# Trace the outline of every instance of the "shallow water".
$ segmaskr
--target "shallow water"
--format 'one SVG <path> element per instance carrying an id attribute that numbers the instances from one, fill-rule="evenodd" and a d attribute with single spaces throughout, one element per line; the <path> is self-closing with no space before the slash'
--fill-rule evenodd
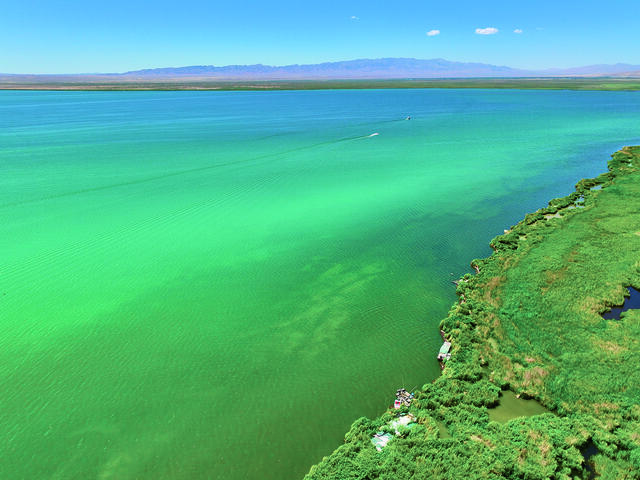
<path id="1" fill-rule="evenodd" d="M 550 412 L 534 399 L 529 399 L 519 398 L 511 391 L 502 391 L 499 403 L 496 407 L 488 409 L 489 419 L 496 422 L 505 423 L 512 419 L 520 417 L 526 417 Z"/>
<path id="2" fill-rule="evenodd" d="M 446 425 L 443 421 L 437 420 L 436 419 L 436 423 L 438 430 L 439 434 L 439 438 L 443 439 L 447 439 L 452 437 Z"/>
<path id="3" fill-rule="evenodd" d="M 640 98 L 636 93 L 434 90 L 299 91 L 301 92 L 0 92 L 0 340 L 1 428 L 8 442 L 2 443 L 2 475 L 7 478 L 196 479 L 295 479 L 339 444 L 352 421 L 361 415 L 375 416 L 391 403 L 396 388 L 420 386 L 440 373 L 435 357 L 441 342 L 437 326 L 455 297 L 451 280 L 467 271 L 470 259 L 489 255 L 488 240 L 549 199 L 569 193 L 579 178 L 599 174 L 613 150 L 639 141 Z"/>

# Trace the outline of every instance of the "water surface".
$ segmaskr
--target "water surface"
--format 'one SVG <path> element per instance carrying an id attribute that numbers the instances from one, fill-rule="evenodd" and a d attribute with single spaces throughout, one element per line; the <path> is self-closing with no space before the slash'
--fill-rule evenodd
<path id="1" fill-rule="evenodd" d="M 603 313 L 602 316 L 604 319 L 615 320 L 620 320 L 622 313 L 632 309 L 640 309 L 640 291 L 632 287 L 627 287 L 628 296 L 625 296 L 623 304 L 619 306 L 613 307 L 608 311 Z"/>
<path id="2" fill-rule="evenodd" d="M 567 194 L 579 178 L 599 174 L 614 149 L 639 142 L 640 98 L 636 93 L 449 90 L 280 91 L 282 92 L 0 92 L 0 383 L 3 394 L 0 415 L 2 433 L 0 477 L 15 479 L 295 479 L 340 443 L 350 423 L 360 415 L 375 416 L 391 403 L 396 388 L 413 389 L 440 374 L 435 357 L 441 342 L 437 326 L 455 297 L 451 280 L 467 271 L 470 259 L 489 255 L 488 240 L 551 198 Z"/>
<path id="3" fill-rule="evenodd" d="M 527 417 L 550 412 L 534 399 L 529 399 L 521 398 L 511 391 L 507 391 L 501 392 L 499 404 L 495 407 L 488 409 L 488 413 L 490 421 L 505 423 L 512 419 L 520 417 Z"/>

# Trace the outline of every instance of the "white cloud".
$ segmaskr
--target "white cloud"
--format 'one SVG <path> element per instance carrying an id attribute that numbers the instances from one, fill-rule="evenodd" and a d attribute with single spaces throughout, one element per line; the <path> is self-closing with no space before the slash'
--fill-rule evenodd
<path id="1" fill-rule="evenodd" d="M 352 20 L 357 20 L 361 19 L 357 16 L 354 15 L 349 18 Z"/>
<path id="2" fill-rule="evenodd" d="M 440 30 L 434 29 L 427 32 L 426 35 L 430 37 L 439 35 L 441 33 Z"/>
<path id="3" fill-rule="evenodd" d="M 490 35 L 497 34 L 499 30 L 497 28 L 491 27 L 488 27 L 484 28 L 477 28 L 475 29 L 475 33 L 481 35 Z"/>
<path id="4" fill-rule="evenodd" d="M 523 30 L 518 28 L 517 28 L 512 32 L 518 34 L 522 34 L 523 32 Z"/>

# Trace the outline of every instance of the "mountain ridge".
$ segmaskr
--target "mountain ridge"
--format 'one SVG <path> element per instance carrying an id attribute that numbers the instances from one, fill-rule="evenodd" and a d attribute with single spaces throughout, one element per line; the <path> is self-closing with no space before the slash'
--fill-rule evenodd
<path id="1" fill-rule="evenodd" d="M 453 62 L 441 58 L 427 59 L 389 57 L 376 59 L 359 59 L 311 64 L 295 64 L 276 66 L 262 64 L 217 66 L 211 65 L 201 65 L 147 69 L 124 72 L 122 76 L 161 76 L 170 75 L 183 76 L 204 75 L 208 77 L 236 79 L 242 77 L 253 79 L 306 79 L 353 78 L 362 79 L 385 78 L 435 78 L 443 76 L 456 77 L 497 76 L 522 76 L 530 72 L 505 66 L 500 66 L 475 62 Z"/>
<path id="2" fill-rule="evenodd" d="M 212 65 L 198 65 L 142 69 L 116 73 L 38 74 L 16 74 L 0 73 L 0 79 L 9 80 L 17 78 L 38 81 L 47 79 L 77 81 L 85 79 L 113 81 L 213 80 L 257 81 L 266 80 L 363 80 L 475 78 L 561 77 L 588 77 L 601 76 L 634 77 L 640 76 L 640 66 L 626 63 L 606 64 L 598 64 L 567 68 L 533 69 L 521 69 L 478 62 L 460 62 L 447 60 L 442 58 L 422 59 L 398 57 L 371 59 L 366 58 L 311 64 L 294 64 L 277 66 L 261 64 L 216 66 Z"/>
<path id="3" fill-rule="evenodd" d="M 478 62 L 464 62 L 450 61 L 442 58 L 424 59 L 397 57 L 388 57 L 376 59 L 359 59 L 311 64 L 294 64 L 279 66 L 261 64 L 216 66 L 212 65 L 197 65 L 177 67 L 167 67 L 129 71 L 118 75 L 127 76 L 203 76 L 222 79 L 239 79 L 244 78 L 252 80 L 271 79 L 379 79 L 404 78 L 448 78 L 555 76 L 623 75 L 632 72 L 640 71 L 640 65 L 622 63 L 610 64 L 599 64 L 567 68 L 537 69 L 519 69 L 501 65 L 496 65 Z"/>

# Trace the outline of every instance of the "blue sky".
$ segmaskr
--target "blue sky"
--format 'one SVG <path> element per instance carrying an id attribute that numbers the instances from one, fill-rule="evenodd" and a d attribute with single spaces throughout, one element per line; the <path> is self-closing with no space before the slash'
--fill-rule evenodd
<path id="1" fill-rule="evenodd" d="M 296 0 L 244 1 L 157 0 L 152 2 L 114 0 L 98 2 L 70 0 L 23 0 L 4 3 L 0 16 L 0 73 L 51 73 L 118 72 L 143 68 L 211 64 L 216 65 L 260 63 L 276 65 L 381 57 L 445 58 L 449 60 L 482 62 L 524 68 L 565 67 L 599 63 L 640 63 L 640 2 L 636 0 L 590 0 L 430 1 L 391 2 L 387 0 L 313 2 Z M 476 29 L 498 29 L 495 34 L 477 34 Z"/>

